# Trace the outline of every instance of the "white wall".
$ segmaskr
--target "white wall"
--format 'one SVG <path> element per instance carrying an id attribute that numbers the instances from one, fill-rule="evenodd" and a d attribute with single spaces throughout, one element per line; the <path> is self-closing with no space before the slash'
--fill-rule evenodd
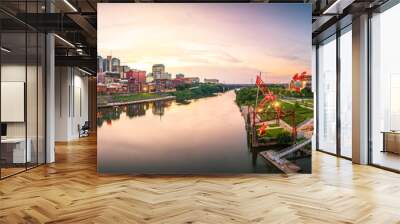
<path id="1" fill-rule="evenodd" d="M 85 121 L 88 121 L 88 78 L 81 72 L 75 68 L 69 67 L 56 67 L 56 80 L 55 84 L 56 88 L 55 95 L 55 141 L 68 141 L 79 138 L 78 125 L 83 125 Z"/>
<path id="2" fill-rule="evenodd" d="M 36 67 L 32 66 L 25 67 L 25 65 L 11 64 L 4 64 L 1 68 L 1 82 L 22 82 L 26 83 L 25 77 L 26 75 L 26 68 L 28 73 L 29 74 L 36 74 Z M 25 137 L 25 126 L 26 126 L 25 122 L 7 122 L 7 133 L 8 137 Z M 31 88 L 27 88 L 27 104 L 35 103 L 27 106 L 36 107 L 36 89 Z M 34 125 L 32 124 L 28 124 L 28 138 L 30 131 L 31 126 L 36 131 L 36 121 L 37 117 L 36 113 L 28 113 L 27 114 L 28 123 L 34 121 Z M 28 80 L 30 86 L 36 86 L 36 80 Z M 0 108 L 3 110 L 7 110 L 9 108 Z M 26 109 L 30 112 L 32 111 Z"/>
<path id="3" fill-rule="evenodd" d="M 25 134 L 29 140 L 31 149 L 32 161 L 35 162 L 38 157 L 40 163 L 44 163 L 45 144 L 44 137 L 45 132 L 44 129 L 45 123 L 43 109 L 44 111 L 44 86 L 43 79 L 44 75 L 40 67 L 28 65 L 27 67 L 23 64 L 2 64 L 1 69 L 2 82 L 22 82 L 26 84 L 26 107 L 25 106 L 25 102 L 22 102 L 23 106 L 18 108 L 2 107 L 2 115 L 4 112 L 9 113 L 18 113 L 11 110 L 20 110 L 19 113 L 25 114 L 26 111 L 27 118 L 19 122 L 5 122 L 7 125 L 7 138 L 24 138 Z M 20 94 L 24 94 L 24 89 L 20 90 Z M 2 95 L 2 97 L 10 98 L 7 95 Z M 4 89 L 2 89 L 2 94 L 5 94 Z"/>

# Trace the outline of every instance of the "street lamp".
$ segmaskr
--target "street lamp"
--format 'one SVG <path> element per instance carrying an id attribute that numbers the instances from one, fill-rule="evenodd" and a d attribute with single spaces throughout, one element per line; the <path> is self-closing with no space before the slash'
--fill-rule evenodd
<path id="1" fill-rule="evenodd" d="M 277 109 L 280 107 L 280 103 L 276 101 L 276 102 L 273 103 L 274 108 Z"/>

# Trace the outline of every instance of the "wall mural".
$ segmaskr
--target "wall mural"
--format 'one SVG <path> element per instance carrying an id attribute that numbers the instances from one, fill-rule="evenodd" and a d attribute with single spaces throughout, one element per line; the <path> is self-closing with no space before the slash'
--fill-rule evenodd
<path id="1" fill-rule="evenodd" d="M 98 136 L 98 172 L 104 173 L 147 174 L 216 174 L 251 173 L 311 173 L 311 141 L 314 125 L 314 112 L 311 69 L 311 4 L 239 4 L 235 3 L 207 4 L 136 4 L 124 3 L 118 4 L 98 3 L 98 72 L 97 76 L 98 110 L 97 118 Z"/>

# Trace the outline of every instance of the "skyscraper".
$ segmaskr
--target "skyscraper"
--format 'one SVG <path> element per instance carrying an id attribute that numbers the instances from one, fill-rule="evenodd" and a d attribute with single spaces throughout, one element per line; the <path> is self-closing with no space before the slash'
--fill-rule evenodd
<path id="1" fill-rule="evenodd" d="M 97 56 L 97 72 L 104 72 L 103 59 L 101 56 Z"/>
<path id="2" fill-rule="evenodd" d="M 114 72 L 118 72 L 118 69 L 120 65 L 120 59 L 116 58 L 112 58 L 111 61 L 111 71 Z"/>

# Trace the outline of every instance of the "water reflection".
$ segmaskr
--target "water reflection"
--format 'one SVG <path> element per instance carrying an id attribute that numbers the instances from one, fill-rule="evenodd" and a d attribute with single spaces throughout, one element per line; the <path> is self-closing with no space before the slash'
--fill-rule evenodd
<path id="1" fill-rule="evenodd" d="M 147 111 L 151 110 L 153 115 L 162 116 L 164 115 L 166 108 L 170 107 L 175 101 L 167 100 L 169 101 L 164 101 L 150 102 L 134 104 L 127 105 L 115 107 L 111 107 L 103 108 L 99 109 L 97 115 L 97 126 L 102 128 L 103 123 L 107 123 L 107 125 L 112 125 L 113 121 L 120 120 L 121 114 L 125 114 L 130 119 L 138 117 L 145 116 Z"/>
<path id="2" fill-rule="evenodd" d="M 273 173 L 278 172 L 275 167 L 268 166 L 257 154 L 249 152 L 244 120 L 235 101 L 235 93 L 231 91 L 214 97 L 200 99 L 184 105 L 178 104 L 174 101 L 160 101 L 149 103 L 134 104 L 120 107 L 104 108 L 98 110 L 98 172 L 180 174 L 205 173 Z"/>

